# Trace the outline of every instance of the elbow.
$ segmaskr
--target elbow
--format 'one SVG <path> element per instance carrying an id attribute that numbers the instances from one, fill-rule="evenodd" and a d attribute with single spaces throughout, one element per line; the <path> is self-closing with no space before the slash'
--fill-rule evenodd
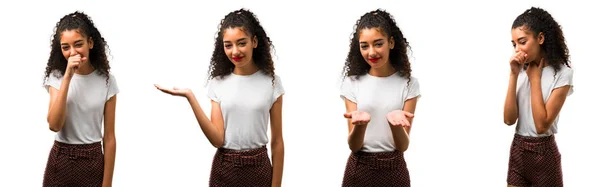
<path id="1" fill-rule="evenodd" d="M 504 123 L 508 126 L 514 125 L 516 121 L 506 120 L 505 118 Z"/>
<path id="2" fill-rule="evenodd" d="M 509 126 L 514 125 L 516 122 L 517 118 L 512 117 L 508 116 L 504 116 L 504 123 Z"/>
<path id="3" fill-rule="evenodd" d="M 217 148 L 221 148 L 224 144 L 224 141 L 222 140 L 216 140 L 218 141 L 214 141 L 210 143 L 214 146 L 213 147 Z"/>
<path id="4" fill-rule="evenodd" d="M 357 145 L 349 144 L 349 147 L 352 153 L 358 152 L 362 147 L 362 145 Z"/>
<path id="5" fill-rule="evenodd" d="M 54 132 L 59 132 L 61 129 L 60 125 L 58 123 L 54 123 L 50 122 L 48 123 L 49 125 L 49 129 Z"/>
<path id="6" fill-rule="evenodd" d="M 57 120 L 56 119 L 52 119 L 49 115 L 47 118 L 48 126 L 49 124 L 49 129 L 54 132 L 59 132 L 62 128 L 61 122 L 57 122 Z"/>
<path id="7" fill-rule="evenodd" d="M 550 128 L 550 125 L 549 124 L 541 123 L 540 124 L 536 124 L 536 130 L 537 134 L 543 134 L 547 133 Z"/>

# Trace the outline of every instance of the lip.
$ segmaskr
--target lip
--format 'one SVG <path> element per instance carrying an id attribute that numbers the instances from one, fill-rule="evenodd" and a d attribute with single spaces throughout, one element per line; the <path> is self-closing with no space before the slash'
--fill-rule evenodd
<path id="1" fill-rule="evenodd" d="M 237 62 L 241 61 L 243 58 L 244 57 L 232 57 L 232 61 L 233 60 Z"/>
<path id="2" fill-rule="evenodd" d="M 369 58 L 368 60 L 373 63 L 377 62 L 380 58 Z"/>

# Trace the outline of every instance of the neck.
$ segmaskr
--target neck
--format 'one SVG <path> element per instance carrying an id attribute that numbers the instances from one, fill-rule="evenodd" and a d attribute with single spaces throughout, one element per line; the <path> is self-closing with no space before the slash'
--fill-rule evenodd
<path id="1" fill-rule="evenodd" d="M 89 61 L 86 62 L 81 65 L 83 66 L 78 67 L 75 71 L 74 73 L 82 75 L 87 75 L 93 72 L 94 70 L 94 68 L 90 65 Z"/>
<path id="2" fill-rule="evenodd" d="M 239 67 L 240 66 L 236 66 L 233 71 L 234 74 L 239 75 L 250 75 L 256 73 L 258 70 L 258 68 L 253 61 L 252 61 L 247 64 L 247 65 Z"/>
<path id="3" fill-rule="evenodd" d="M 386 77 L 391 75 L 395 73 L 396 71 L 391 65 L 389 62 L 383 66 L 379 68 L 371 68 L 368 73 L 373 76 L 380 77 Z"/>

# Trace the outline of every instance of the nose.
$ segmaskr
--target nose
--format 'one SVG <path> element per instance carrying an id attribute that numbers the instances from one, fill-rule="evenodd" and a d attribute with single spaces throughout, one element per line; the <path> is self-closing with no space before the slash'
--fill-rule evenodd
<path id="1" fill-rule="evenodd" d="M 74 56 L 78 55 L 78 53 L 73 47 L 69 49 L 69 52 L 70 56 Z"/>
<path id="2" fill-rule="evenodd" d="M 374 48 L 373 47 L 369 47 L 368 52 L 369 56 L 371 57 L 375 57 L 376 56 L 376 52 Z"/>
<path id="3" fill-rule="evenodd" d="M 232 55 L 235 56 L 239 56 L 240 51 L 237 46 L 233 46 L 232 51 Z"/>

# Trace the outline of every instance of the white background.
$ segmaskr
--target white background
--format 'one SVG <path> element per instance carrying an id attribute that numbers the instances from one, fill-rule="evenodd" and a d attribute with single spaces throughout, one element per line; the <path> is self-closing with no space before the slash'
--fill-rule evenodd
<path id="1" fill-rule="evenodd" d="M 509 152 L 514 129 L 503 124 L 503 105 L 508 82 L 509 69 L 508 60 L 512 53 L 510 29 L 513 19 L 533 5 L 547 9 L 563 28 L 573 63 L 575 91 L 567 100 L 561 112 L 557 142 L 561 152 L 565 186 L 599 186 L 597 179 L 600 165 L 598 149 L 597 95 L 598 82 L 597 37 L 599 13 L 591 4 L 541 1 L 372 1 L 338 2 L 318 1 L 276 2 L 254 1 L 208 1 L 164 1 L 137 3 L 97 1 L 18 1 L 0 3 L 0 51 L 2 70 L 0 77 L 1 84 L 0 186 L 41 186 L 45 165 L 54 137 L 46 122 L 49 95 L 42 87 L 43 75 L 50 49 L 50 41 L 54 26 L 61 17 L 78 9 L 89 14 L 109 44 L 112 52 L 111 66 L 122 92 L 118 96 L 116 128 L 118 146 L 113 186 L 207 186 L 214 150 L 201 131 L 186 100 L 161 93 L 153 87 L 153 83 L 193 88 L 206 112 L 210 106 L 204 87 L 218 23 L 228 12 L 244 7 L 254 11 L 274 43 L 276 50 L 276 72 L 282 79 L 285 89 L 283 116 L 285 147 L 285 164 L 283 186 L 340 186 L 349 151 L 346 140 L 347 127 L 342 115 L 345 109 L 339 94 L 338 82 L 347 53 L 350 37 L 356 20 L 366 12 L 378 8 L 387 9 L 395 18 L 411 45 L 413 74 L 421 83 L 422 98 L 418 102 L 410 146 L 406 156 L 413 186 L 505 186 Z"/>

